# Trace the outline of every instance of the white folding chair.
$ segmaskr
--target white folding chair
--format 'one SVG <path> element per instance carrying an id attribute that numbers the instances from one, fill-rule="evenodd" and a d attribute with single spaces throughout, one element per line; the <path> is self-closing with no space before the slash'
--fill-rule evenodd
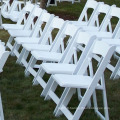
<path id="1" fill-rule="evenodd" d="M 24 37 L 17 37 L 15 40 L 15 44 L 13 45 L 13 49 L 11 50 L 11 54 L 13 54 L 17 56 L 18 59 L 19 57 L 19 52 L 18 52 L 21 45 L 21 44 L 26 43 L 28 43 L 28 46 L 31 42 L 31 44 L 36 43 L 38 43 L 40 38 L 41 38 L 41 37 L 43 33 L 43 30 L 45 34 L 47 31 L 47 29 L 54 16 L 55 15 L 51 15 L 50 13 L 45 12 L 43 13 L 42 14 L 42 15 L 38 21 L 39 22 L 35 28 L 34 29 L 30 37 L 22 38 Z M 44 29 L 43 27 L 44 24 Z M 38 48 L 37 45 L 36 47 Z"/>
<path id="2" fill-rule="evenodd" d="M 114 34 L 112 34 L 112 28 L 111 28 L 111 23 L 108 23 L 109 20 L 110 20 L 111 14 L 109 14 L 107 15 L 104 24 L 101 24 L 100 29 L 101 31 L 103 31 L 103 32 L 97 32 L 96 34 L 95 32 L 90 32 L 91 35 L 94 35 L 94 34 L 97 35 L 98 37 L 100 37 L 100 38 L 108 37 L 109 38 L 109 37 L 112 37 L 112 35 L 114 36 Z M 106 32 L 106 29 L 108 25 L 110 30 L 109 30 L 110 32 Z M 112 7 L 112 8 L 115 8 L 115 7 Z M 108 35 L 111 35 L 108 37 Z M 98 58 L 96 58 L 97 60 Z M 113 32 L 116 33 L 116 32 Z M 109 6 L 108 7 L 109 8 Z M 108 17 L 108 16 L 110 16 Z M 100 61 L 98 60 L 98 61 Z M 111 12 L 110 12 L 111 13 Z M 113 16 L 114 16 L 114 15 Z M 117 28 L 116 28 L 117 29 Z M 116 30 L 115 31 L 116 31 Z M 105 32 L 104 31 L 105 31 Z M 100 58 L 99 58 L 100 59 Z"/>
<path id="3" fill-rule="evenodd" d="M 25 75 L 27 76 L 31 73 L 34 76 L 36 76 L 36 72 L 37 73 L 34 68 L 40 68 L 38 67 L 40 66 L 35 63 L 40 60 L 41 62 L 41 60 L 45 62 L 59 62 L 68 45 L 71 44 L 73 36 L 75 35 L 78 28 L 73 25 L 69 24 L 66 24 L 66 26 L 64 28 L 59 35 L 58 37 L 57 35 L 49 51 L 40 51 L 36 50 L 36 51 L 34 50 L 31 52 L 32 56 L 30 59 L 25 71 Z M 65 39 L 68 35 L 68 37 L 65 41 Z M 67 44 L 68 43 L 70 44 Z"/>
<path id="4" fill-rule="evenodd" d="M 4 120 L 3 108 L 2 105 L 1 94 L 0 95 L 0 120 Z"/>
<path id="5" fill-rule="evenodd" d="M 77 21 L 71 21 L 73 24 L 78 25 L 88 25 L 88 24 L 94 16 L 94 13 L 95 15 L 97 8 L 98 10 L 98 6 L 99 4 L 103 4 L 105 3 L 94 1 L 96 0 L 87 0 L 87 1 L 79 17 Z M 90 13 L 90 18 L 88 15 L 88 10 L 91 9 L 93 10 L 91 14 Z"/>
<path id="6" fill-rule="evenodd" d="M 47 7 L 52 6 L 57 6 L 57 0 L 48 0 L 47 5 Z M 53 1 L 53 2 L 52 3 L 52 1 Z"/>
<path id="7" fill-rule="evenodd" d="M 19 18 L 19 19 L 16 24 L 2 24 L 2 26 L 5 30 L 16 29 L 23 29 L 26 24 L 27 24 L 28 20 L 28 19 L 32 19 L 30 18 L 32 15 L 33 10 L 34 12 L 35 7 L 38 7 L 33 5 L 34 4 L 27 3 L 25 7 L 22 9 L 21 14 Z M 27 15 L 30 14 L 27 18 L 26 14 Z"/>
<path id="8" fill-rule="evenodd" d="M 6 44 L 0 41 L 0 72 L 4 71 L 3 70 L 3 68 L 8 57 L 10 53 L 10 52 L 5 50 L 5 46 L 4 45 Z"/>
<path id="9" fill-rule="evenodd" d="M 40 9 L 42 8 L 35 8 L 33 13 L 32 16 L 31 18 L 30 16 L 30 18 L 22 30 L 8 30 L 8 31 L 10 35 L 10 36 L 6 45 L 11 51 L 13 47 L 12 44 L 12 43 L 15 37 L 30 37 L 31 36 L 33 32 L 35 27 L 36 27 L 39 22 L 41 16 L 43 15 L 41 14 L 47 11 Z M 39 18 L 37 20 L 34 24 L 34 19 L 37 17 Z"/>
<path id="10" fill-rule="evenodd" d="M 18 51 L 17 46 L 13 51 L 13 52 L 17 57 L 18 58 L 17 63 L 22 63 L 26 68 L 27 66 L 27 62 L 26 60 L 28 56 L 30 51 L 33 50 L 42 50 L 49 51 L 52 44 L 54 40 L 55 36 L 57 36 L 60 30 L 62 31 L 63 26 L 65 25 L 65 21 L 63 19 L 56 17 L 53 18 L 52 16 L 52 19 L 48 19 L 46 18 L 48 17 L 44 17 L 45 21 L 47 19 L 46 25 L 40 37 L 41 38 L 35 38 L 35 36 L 31 37 L 32 38 L 27 38 L 23 40 L 20 38 L 16 38 L 15 41 L 16 39 L 16 44 L 21 45 L 22 43 L 23 48 L 21 52 L 22 53 L 18 53 Z M 52 34 L 53 32 L 53 31 L 57 30 L 57 32 L 54 36 L 54 38 Z M 37 33 L 36 30 L 35 33 Z M 44 20 L 43 21 L 44 23 Z"/>
<path id="11" fill-rule="evenodd" d="M 84 47 L 82 47 L 83 45 L 86 46 L 91 39 L 93 40 L 97 38 L 95 36 L 90 35 L 85 32 L 81 32 L 81 30 L 79 30 L 76 34 L 73 39 L 74 39 L 72 45 L 71 43 L 70 47 L 67 47 L 66 52 L 65 50 L 64 54 L 59 62 L 60 63 L 42 63 L 38 71 L 36 76 L 34 78 L 33 83 L 34 85 L 39 84 L 44 88 L 46 87 L 46 83 L 43 79 L 43 78 L 45 74 L 45 73 L 50 74 L 72 74 L 76 66 L 79 59 L 78 54 L 82 54 L 81 53 L 83 50 Z M 42 96 L 43 96 L 47 95 L 45 94 L 46 88 L 45 91 L 43 89 Z M 48 82 L 48 84 L 47 87 L 49 84 Z M 82 51 L 81 50 L 82 48 Z"/>
<path id="12" fill-rule="evenodd" d="M 101 3 L 101 4 L 99 4 L 98 8 L 97 8 L 96 12 L 95 12 L 96 14 L 95 15 L 96 17 L 92 19 L 91 19 L 92 22 L 89 23 L 90 27 L 93 26 L 93 24 L 95 24 L 97 22 L 97 26 L 96 27 L 93 27 L 91 28 L 93 32 L 93 28 L 94 28 L 94 31 L 99 30 L 100 24 L 99 24 L 99 20 L 98 20 L 98 11 L 99 13 L 105 13 L 107 17 L 107 14 L 109 12 L 110 6 L 109 5 L 106 5 Z M 34 50 L 35 49 L 35 50 L 38 49 L 38 50 L 41 50 L 38 47 L 36 48 L 35 46 L 39 46 L 35 44 L 34 45 L 31 45 L 28 43 L 28 44 L 24 45 L 26 49 L 29 48 L 28 50 L 30 50 L 30 46 L 33 48 L 31 50 Z M 103 7 L 103 9 L 100 9 L 101 7 Z M 26 54 L 24 54 L 26 56 Z M 57 22 L 56 22 L 57 25 Z M 24 57 L 27 58 L 27 57 Z M 103 20 L 103 21 L 105 21 Z M 59 23 L 58 23 L 59 24 Z M 80 26 L 79 26 L 80 27 Z M 89 27 L 88 28 L 89 28 Z M 23 41 L 23 40 L 22 40 Z M 33 46 L 33 47 L 32 46 Z M 25 51 L 24 51 L 25 52 Z M 21 57 L 20 57 L 21 58 Z"/>
<path id="13" fill-rule="evenodd" d="M 109 120 L 109 116 L 108 109 L 106 92 L 104 78 L 104 70 L 106 69 L 107 65 L 110 60 L 111 57 L 114 52 L 115 48 L 115 46 L 110 46 L 107 44 L 103 42 L 99 41 L 93 42 L 92 40 L 92 45 L 89 46 L 89 49 L 85 49 L 81 56 L 76 68 L 75 69 L 72 75 L 58 74 L 52 75 L 51 79 L 51 85 L 46 97 L 46 99 L 50 99 L 51 98 L 57 105 L 55 111 L 54 110 L 55 116 L 59 116 L 62 114 L 64 114 L 67 118 L 68 119 L 75 120 L 79 120 L 92 95 L 93 95 L 94 101 L 93 99 L 95 113 L 103 120 Z M 84 89 L 86 90 L 83 94 L 81 98 L 81 100 L 76 109 L 74 113 L 72 114 L 68 108 L 67 107 L 67 106 L 71 99 L 73 95 L 76 91 L 76 88 Z M 97 68 L 98 69 L 94 72 L 96 73 L 90 72 L 90 75 L 86 75 L 86 70 L 91 70 L 89 67 L 89 63 L 92 63 L 92 59 L 94 58 L 94 54 L 97 54 L 101 56 L 102 58 L 101 62 Z M 100 112 L 98 108 L 96 92 L 96 90 L 98 90 L 102 91 L 103 97 L 103 107 L 105 115 L 104 117 Z M 59 99 L 55 92 L 56 89 L 59 84 L 61 87 L 65 87 L 65 89 L 61 97 Z"/>
<path id="14" fill-rule="evenodd" d="M 112 7 L 108 16 L 109 16 L 105 21 L 104 23 L 106 23 L 106 24 L 102 24 L 100 30 L 104 31 L 105 32 L 100 32 L 96 33 L 98 32 L 90 33 L 96 35 L 98 37 L 102 40 L 108 43 L 109 44 L 113 44 L 113 43 L 117 45 L 118 41 L 117 41 L 113 39 L 118 39 L 120 36 L 119 37 L 120 29 L 120 14 L 119 12 L 120 8 L 116 7 Z M 114 79 L 118 77 L 116 76 L 120 76 L 119 67 L 119 60 L 115 67 L 111 64 L 110 63 L 107 67 L 111 72 L 112 70 L 112 73 L 110 77 L 111 79 L 115 78 Z M 111 20 L 112 17 L 115 17 L 115 19 L 118 18 L 118 21 L 116 25 L 114 24 L 115 27 L 113 31 Z M 115 52 L 118 54 L 119 54 L 119 46 L 117 47 Z M 109 28 L 109 32 L 108 30 Z M 108 38 L 108 42 L 107 40 Z"/>
<path id="15" fill-rule="evenodd" d="M 72 2 L 73 5 L 74 3 L 75 2 L 80 2 L 80 0 L 59 0 L 59 2 L 67 1 L 68 2 Z"/>
<path id="16" fill-rule="evenodd" d="M 24 2 L 15 0 L 13 0 L 12 5 L 10 1 L 8 1 L 4 6 L 3 4 L 2 16 L 9 19 L 12 18 L 11 20 L 15 22 L 17 22 L 18 19 L 20 15 L 22 8 L 22 4 L 24 4 Z M 8 10 L 7 11 L 7 9 L 8 9 Z"/>

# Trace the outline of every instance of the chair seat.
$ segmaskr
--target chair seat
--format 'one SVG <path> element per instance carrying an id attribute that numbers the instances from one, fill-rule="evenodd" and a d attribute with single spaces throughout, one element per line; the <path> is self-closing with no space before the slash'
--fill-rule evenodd
<path id="1" fill-rule="evenodd" d="M 13 11 L 12 14 L 11 13 L 9 17 L 12 21 L 17 22 L 21 13 L 20 11 Z"/>
<path id="2" fill-rule="evenodd" d="M 115 51 L 120 54 L 120 39 L 105 39 L 101 40 L 111 45 L 116 45 L 117 46 Z"/>
<path id="3" fill-rule="evenodd" d="M 2 12 L 2 16 L 5 18 L 7 18 L 12 20 L 13 19 L 15 23 L 16 22 L 17 22 L 18 19 L 20 15 L 20 12 L 18 11 L 13 11 L 12 14 L 10 14 L 7 12 Z M 12 18 L 12 19 L 11 19 L 11 18 Z"/>
<path id="4" fill-rule="evenodd" d="M 88 33 L 92 34 L 90 35 L 95 35 L 99 38 L 112 38 L 112 33 L 108 32 L 97 32 L 89 31 Z"/>
<path id="5" fill-rule="evenodd" d="M 101 40 L 111 45 L 113 45 L 120 46 L 120 39 L 103 39 Z"/>
<path id="6" fill-rule="evenodd" d="M 38 51 L 33 51 L 31 52 L 34 57 L 38 60 L 52 61 L 59 62 L 60 58 L 61 60 L 62 54 L 60 53 L 52 52 Z"/>
<path id="7" fill-rule="evenodd" d="M 60 74 L 57 74 L 53 75 L 54 80 L 62 87 L 66 87 L 79 88 L 87 88 L 91 85 L 92 81 L 92 78 L 88 76 L 76 75 L 70 75 Z M 98 86 L 100 86 L 99 84 Z"/>
<path id="8" fill-rule="evenodd" d="M 77 26 L 79 26 L 77 25 L 85 26 L 89 23 L 88 22 L 82 21 L 78 22 L 80 21 L 70 21 L 71 23 Z"/>
<path id="9" fill-rule="evenodd" d="M 27 50 L 30 51 L 35 50 L 48 51 L 50 50 L 51 46 L 50 45 L 46 45 L 36 44 L 25 44 L 21 45 Z"/>
<path id="10" fill-rule="evenodd" d="M 8 30 L 9 34 L 13 37 L 26 37 L 30 36 L 31 32 L 31 30 Z"/>
<path id="11" fill-rule="evenodd" d="M 92 26 L 83 26 L 82 29 L 86 31 L 98 31 L 100 29 L 98 27 Z"/>
<path id="12" fill-rule="evenodd" d="M 8 12 L 2 12 L 2 16 L 5 18 L 9 18 L 9 16 Z"/>
<path id="13" fill-rule="evenodd" d="M 40 66 L 47 72 L 45 73 L 52 74 L 72 74 L 76 66 L 75 64 L 71 64 L 57 63 L 44 63 Z"/>
<path id="14" fill-rule="evenodd" d="M 28 44 L 26 43 L 37 44 L 39 42 L 40 38 L 32 37 L 24 37 L 26 38 L 21 37 L 17 37 L 16 39 L 15 37 L 15 41 L 19 44 L 25 44 L 23 43 Z"/>
<path id="15" fill-rule="evenodd" d="M 2 27 L 6 30 L 12 29 L 10 30 L 15 29 L 23 29 L 24 25 L 11 24 L 2 24 Z"/>

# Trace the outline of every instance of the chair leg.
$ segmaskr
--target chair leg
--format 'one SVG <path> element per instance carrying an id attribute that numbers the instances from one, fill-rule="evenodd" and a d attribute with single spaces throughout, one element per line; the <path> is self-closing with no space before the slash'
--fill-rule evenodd
<path id="1" fill-rule="evenodd" d="M 46 84 L 44 80 L 42 79 L 43 75 L 44 77 L 45 71 L 40 67 L 38 71 L 36 76 L 34 77 L 33 81 L 33 85 L 37 85 L 40 84 L 44 89 L 46 85 Z"/>
<path id="2" fill-rule="evenodd" d="M 117 76 L 118 70 L 119 72 L 120 64 L 120 58 L 119 58 L 114 70 L 111 75 L 110 78 L 111 79 L 115 79 Z"/>
<path id="3" fill-rule="evenodd" d="M 59 101 L 59 102 L 56 107 L 54 111 L 55 116 L 59 116 L 63 113 L 59 110 L 60 106 L 65 105 L 63 106 L 67 106 L 73 95 L 74 94 L 76 93 L 76 89 L 74 88 L 65 88 L 65 89 Z M 66 98 L 67 98 L 67 99 L 66 100 Z"/>
<path id="4" fill-rule="evenodd" d="M 16 62 L 16 63 L 21 64 L 21 62 L 22 58 L 25 53 L 25 49 L 23 48 Z"/>
<path id="5" fill-rule="evenodd" d="M 103 79 L 102 83 L 103 81 L 103 89 L 104 87 L 103 92 L 103 99 L 104 103 L 103 101 L 104 106 L 105 118 L 105 120 L 109 120 L 109 116 L 108 107 L 107 98 L 105 85 L 105 81 Z"/>
<path id="6" fill-rule="evenodd" d="M 45 100 L 48 100 L 54 96 L 52 96 L 50 94 L 51 92 L 54 93 L 58 85 L 52 78 L 51 81 L 52 79 L 52 83 L 45 97 Z M 53 98 L 54 103 L 55 101 L 55 99 Z"/>
<path id="7" fill-rule="evenodd" d="M 34 76 L 35 72 L 33 68 L 37 60 L 32 56 L 28 64 L 28 65 L 25 70 L 25 76 L 29 76 L 30 74 L 31 73 L 34 77 L 35 75 Z"/>
<path id="8" fill-rule="evenodd" d="M 50 77 L 46 85 L 46 86 L 43 90 L 41 94 L 41 96 L 46 96 L 53 82 L 53 78 L 51 77 Z"/>
<path id="9" fill-rule="evenodd" d="M 94 110 L 97 115 L 98 107 L 96 94 L 96 92 L 95 90 L 93 94 L 93 98 Z"/>
<path id="10" fill-rule="evenodd" d="M 23 56 L 21 56 L 22 58 L 21 57 L 21 62 L 24 66 L 26 68 L 28 64 L 27 62 L 28 54 L 29 56 L 29 51 L 25 50 Z"/>
<path id="11" fill-rule="evenodd" d="M 6 45 L 6 47 L 10 49 L 11 51 L 13 47 L 11 44 L 14 38 L 15 37 L 10 36 Z"/>
<path id="12" fill-rule="evenodd" d="M 16 44 L 18 43 L 16 41 L 15 44 L 14 44 L 12 49 L 11 52 L 12 57 L 14 55 L 15 56 L 16 55 L 17 57 L 16 51 L 18 51 L 20 47 L 20 44 Z"/>

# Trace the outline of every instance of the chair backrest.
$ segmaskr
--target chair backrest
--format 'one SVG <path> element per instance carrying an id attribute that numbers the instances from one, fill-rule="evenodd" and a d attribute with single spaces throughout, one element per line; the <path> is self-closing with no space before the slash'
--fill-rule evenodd
<path id="1" fill-rule="evenodd" d="M 61 32 L 62 32 L 63 28 L 65 25 L 66 24 L 64 20 L 60 18 L 56 17 L 55 17 L 49 22 L 51 23 L 47 23 L 49 24 L 45 26 L 48 26 L 46 30 L 46 27 L 45 30 L 43 32 L 42 37 L 41 35 L 39 43 L 42 44 L 47 44 L 52 45 L 55 40 L 55 38 L 56 40 Z M 57 31 L 56 32 L 54 35 L 53 37 L 53 33 L 52 35 L 53 31 Z"/>
<path id="2" fill-rule="evenodd" d="M 99 30 L 101 31 L 105 31 L 113 33 L 113 35 L 114 37 L 118 29 L 120 19 L 120 15 L 118 14 L 120 14 L 119 9 L 120 11 L 120 8 L 113 6 L 111 6 L 111 8 L 109 12 L 106 17 L 106 19 L 102 22 Z M 114 19 L 118 18 L 118 22 L 113 24 L 112 25 L 112 20 L 111 22 L 112 18 L 116 18 Z M 115 26 L 115 28 L 113 31 L 113 26 Z"/>
<path id="3" fill-rule="evenodd" d="M 46 10 L 43 10 L 43 11 L 40 17 L 40 16 L 37 21 L 36 26 L 34 27 L 33 32 L 31 34 L 32 37 L 41 37 L 41 35 L 43 34 L 43 31 L 46 31 L 46 32 L 48 31 L 48 27 L 49 26 L 53 18 L 55 16 L 51 14 L 46 12 Z M 45 32 L 44 32 L 45 33 Z"/>
<path id="4" fill-rule="evenodd" d="M 98 6 L 99 2 L 92 0 L 88 0 L 85 5 L 81 14 L 78 20 L 79 22 L 83 21 L 88 22 L 89 20 L 89 18 L 87 12 L 89 8 L 93 9 L 93 11 L 90 18 L 94 15 L 94 13 L 96 10 Z"/>
<path id="5" fill-rule="evenodd" d="M 27 23 L 25 24 L 24 29 L 33 29 L 34 28 L 36 23 L 37 23 L 38 19 L 35 21 L 37 22 L 34 22 L 34 18 L 38 17 L 36 18 L 42 17 L 41 16 L 43 11 L 41 8 L 35 7 L 35 8 L 32 13 L 28 19 Z"/>
<path id="6" fill-rule="evenodd" d="M 3 4 L 1 12 L 4 14 L 4 12 L 10 12 L 12 8 L 13 6 L 14 8 L 14 5 L 16 1 L 17 0 L 14 0 L 11 5 L 9 1 L 7 1 Z"/>
<path id="7" fill-rule="evenodd" d="M 92 79 L 97 78 L 98 80 L 96 81 L 99 81 L 107 65 L 107 64 L 109 61 L 112 55 L 113 54 L 116 47 L 115 46 L 111 46 L 108 44 L 102 41 L 97 41 L 99 40 L 95 41 L 94 45 L 92 40 L 92 43 L 90 40 L 91 44 L 92 45 L 90 45 L 88 50 L 86 49 L 85 49 L 80 58 L 77 64 L 77 66 L 73 73 L 74 74 L 84 75 L 86 71 L 89 66 L 89 64 L 92 60 L 93 59 L 95 54 L 102 56 L 100 57 L 102 58 L 100 63 L 99 66 L 96 67 L 98 67 L 92 77 L 94 78 Z"/>
<path id="8" fill-rule="evenodd" d="M 100 27 L 100 26 L 102 23 L 102 21 L 100 25 L 100 20 L 102 20 L 98 17 L 102 14 L 104 14 L 104 18 L 102 19 L 103 23 L 104 21 L 108 15 L 111 8 L 109 5 L 105 4 L 104 4 L 100 2 L 98 5 L 98 6 L 93 15 L 90 19 L 88 23 L 89 26 L 93 26 Z"/>
<path id="9" fill-rule="evenodd" d="M 17 24 L 22 24 L 22 23 L 26 24 L 27 20 L 30 19 L 30 15 L 31 17 L 33 10 L 36 8 L 34 7 L 38 7 L 33 5 L 34 4 L 28 3 L 26 5 L 22 10 L 19 18 L 17 22 Z M 28 17 L 26 19 L 26 14 L 28 14 Z"/>
<path id="10" fill-rule="evenodd" d="M 96 39 L 96 36 L 91 35 L 85 32 L 81 32 L 81 30 L 78 30 L 78 31 L 75 35 L 73 39 L 73 42 L 67 46 L 67 47 L 62 57 L 60 62 L 63 63 L 71 63 L 72 61 L 72 64 L 77 64 L 78 61 L 81 53 L 82 53 L 84 49 L 90 40 L 92 40 Z"/>
<path id="11" fill-rule="evenodd" d="M 50 51 L 55 52 L 64 53 L 67 47 L 68 45 L 69 47 L 69 43 L 70 45 L 73 40 L 73 38 L 76 33 L 78 29 L 75 25 L 71 24 L 67 23 L 69 24 L 66 24 L 66 25 L 63 29 L 61 33 L 60 32 L 59 37 L 55 38 L 54 42 L 51 47 Z"/>

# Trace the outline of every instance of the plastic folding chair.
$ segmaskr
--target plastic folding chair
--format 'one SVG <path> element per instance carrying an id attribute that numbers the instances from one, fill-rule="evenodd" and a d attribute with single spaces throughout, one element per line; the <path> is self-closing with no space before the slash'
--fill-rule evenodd
<path id="1" fill-rule="evenodd" d="M 15 0 L 13 0 L 13 2 L 12 3 L 8 1 L 4 6 L 3 4 L 3 10 L 0 12 L 2 12 L 2 16 L 5 18 L 6 18 L 10 19 L 15 22 L 17 22 L 17 21 L 19 18 L 22 8 L 22 4 L 24 4 L 24 2 Z M 8 10 L 7 11 L 7 9 L 8 9 Z M 13 19 L 11 19 L 11 18 L 12 18 Z"/>
<path id="2" fill-rule="evenodd" d="M 67 1 L 68 2 L 72 2 L 73 5 L 74 3 L 75 2 L 80 2 L 80 0 L 59 0 L 59 2 Z"/>
<path id="3" fill-rule="evenodd" d="M 52 75 L 51 79 L 51 85 L 46 97 L 46 99 L 50 99 L 51 98 L 57 105 L 55 111 L 54 110 L 55 116 L 59 116 L 62 114 L 64 114 L 67 118 L 68 119 L 74 120 L 78 120 L 81 116 L 89 101 L 92 95 L 93 95 L 94 101 L 93 100 L 94 105 L 94 109 L 96 114 L 103 120 L 109 120 L 109 116 L 108 109 L 106 92 L 104 78 L 104 70 L 106 69 L 107 65 L 110 60 L 111 57 L 114 52 L 115 48 L 115 46 L 109 46 L 109 45 L 105 43 L 100 41 L 96 41 L 95 44 L 93 41 L 92 43 L 87 50 L 85 49 L 81 56 L 76 68 L 75 69 L 72 75 L 58 74 Z M 84 89 L 86 90 L 83 94 L 81 98 L 81 100 L 76 109 L 73 115 L 67 107 L 73 95 L 76 91 L 76 88 Z M 90 72 L 90 75 L 86 75 L 86 70 L 91 70 L 89 67 L 89 63 L 92 63 L 92 61 L 94 54 L 98 54 L 103 57 L 102 58 L 101 62 L 97 68 L 98 69 L 94 72 Z M 97 102 L 96 90 L 98 90 L 102 91 L 103 97 L 104 110 L 105 116 L 102 115 L 102 113 L 100 113 Z M 56 89 L 58 85 L 65 88 L 65 89 L 62 95 L 59 99 L 55 92 Z"/>
<path id="4" fill-rule="evenodd" d="M 10 52 L 5 50 L 5 46 L 4 45 L 6 44 L 0 41 L 0 72 L 4 71 L 3 70 L 3 68 L 8 57 L 10 53 Z"/>
<path id="5" fill-rule="evenodd" d="M 95 13 L 98 6 L 100 2 L 98 2 L 94 0 L 87 0 L 87 1 L 78 19 L 78 21 L 70 21 L 74 24 L 77 25 L 87 25 L 91 19 L 93 16 L 94 18 L 94 13 Z M 90 16 L 91 17 L 88 17 L 88 13 L 87 13 L 89 9 L 92 9 L 93 11 Z M 103 3 L 102 2 L 102 4 L 103 4 Z"/>
<path id="6" fill-rule="evenodd" d="M 113 34 L 114 37 L 114 34 L 110 33 L 112 32 L 111 23 L 108 23 L 109 19 L 110 21 L 111 14 L 108 14 L 105 20 L 104 24 L 101 25 L 100 28 L 101 31 L 105 31 L 105 32 L 90 32 L 91 35 L 95 35 L 94 34 L 98 36 L 100 38 L 104 38 L 105 37 L 111 38 Z M 106 32 L 106 30 L 107 26 L 109 26 L 109 30 L 110 29 L 109 31 L 111 32 Z M 116 7 L 111 7 L 114 8 Z M 114 33 L 116 33 L 115 31 Z M 99 58 L 95 58 L 97 59 Z M 109 6 L 108 7 L 109 9 Z M 111 12 L 110 11 L 110 13 L 111 13 Z M 113 16 L 114 16 L 114 15 L 113 14 Z M 116 29 L 117 29 L 117 28 L 116 27 Z M 109 36 L 110 37 L 108 37 L 108 36 Z M 98 60 L 98 61 L 99 61 L 100 60 Z"/>
<path id="7" fill-rule="evenodd" d="M 92 22 L 90 22 L 90 27 L 92 23 L 92 26 L 93 26 L 93 20 L 95 25 L 95 22 L 97 21 L 97 26 L 96 27 L 94 27 L 94 31 L 99 30 L 99 26 L 101 25 L 98 23 L 100 21 L 98 20 L 97 15 L 98 15 L 98 11 L 99 13 L 105 13 L 106 15 L 109 12 L 110 6 L 109 5 L 102 4 L 103 3 L 99 4 L 98 8 L 97 8 L 97 10 L 96 10 L 96 17 L 94 19 L 91 19 Z M 26 49 L 29 48 L 29 50 L 34 50 L 34 49 L 37 50 L 38 49 L 38 50 L 41 50 L 38 47 L 36 48 L 35 46 L 39 46 L 35 44 L 33 45 L 33 44 L 31 45 L 29 43 L 23 46 L 24 47 L 25 46 Z M 103 9 L 100 9 L 101 7 L 103 7 Z M 30 49 L 30 46 L 32 47 L 32 49 Z M 93 28 L 92 28 L 92 31 L 93 31 Z M 57 25 L 57 22 L 56 22 Z M 27 57 L 24 57 L 27 58 Z M 26 54 L 25 55 L 26 56 Z M 20 58 L 22 58 L 20 57 Z M 97 19 L 97 20 L 96 19 Z M 80 26 L 79 27 L 80 27 Z M 89 28 L 89 27 L 88 27 Z M 23 40 L 22 40 L 23 41 Z M 24 51 L 25 52 L 25 51 Z"/>
<path id="8" fill-rule="evenodd" d="M 57 6 L 57 0 L 48 0 L 47 5 L 47 7 L 52 6 Z"/>
<path id="9" fill-rule="evenodd" d="M 119 30 L 120 26 L 120 17 L 119 13 L 120 14 L 119 12 L 120 8 L 116 7 L 112 7 L 108 16 L 109 16 L 105 21 L 104 23 L 106 23 L 106 24 L 102 24 L 100 29 L 103 31 L 106 31 L 104 32 L 100 32 L 96 33 L 96 32 L 90 34 L 93 34 L 100 38 L 102 40 L 106 41 L 108 44 L 113 44 L 113 43 L 117 45 L 118 41 L 117 41 L 113 39 L 118 39 L 120 36 L 119 37 L 120 28 Z M 112 73 L 110 77 L 111 79 L 115 78 L 114 79 L 118 77 L 116 76 L 120 76 L 119 67 L 119 60 L 115 67 L 111 64 L 110 63 L 107 67 L 111 72 L 112 70 Z M 118 18 L 118 21 L 116 25 L 114 24 L 115 27 L 113 31 L 111 20 L 112 17 L 114 17 Z M 117 47 L 115 52 L 118 54 L 119 54 L 119 47 Z M 109 38 L 107 42 L 107 39 L 104 40 L 104 38 Z M 107 30 L 108 32 L 106 32 Z M 109 28 L 109 31 L 108 30 Z"/>
<path id="10" fill-rule="evenodd" d="M 79 30 L 75 36 L 72 44 L 68 48 L 62 57 L 59 63 L 42 63 L 37 73 L 37 74 L 34 79 L 33 82 L 34 85 L 39 84 L 44 88 L 46 87 L 46 83 L 43 79 L 43 78 L 45 74 L 45 73 L 50 74 L 72 74 L 76 66 L 79 59 L 78 55 L 79 57 L 80 55 L 78 54 L 81 54 L 84 48 L 83 46 L 86 46 L 89 42 L 92 38 L 92 40 L 96 39 L 96 37 L 90 35 L 85 32 L 81 32 L 81 30 Z M 47 95 L 45 93 L 46 90 L 42 92 L 42 96 L 43 96 Z"/>
<path id="11" fill-rule="evenodd" d="M 24 29 L 20 30 L 8 30 L 8 31 L 10 35 L 10 36 L 6 45 L 11 51 L 13 47 L 12 44 L 12 43 L 15 37 L 30 37 L 34 31 L 34 29 L 37 25 L 38 24 L 39 24 L 40 17 L 43 15 L 41 14 L 47 11 L 40 9 L 42 8 L 35 8 L 34 13 L 34 15 L 33 13 L 31 19 L 29 19 L 29 20 L 24 27 Z M 37 15 L 38 17 L 38 18 L 34 24 L 34 17 L 35 19 Z"/>
<path id="12" fill-rule="evenodd" d="M 19 19 L 16 24 L 2 24 L 2 26 L 5 30 L 14 29 L 23 29 L 26 24 L 27 24 L 29 18 L 30 20 L 31 18 L 33 10 L 34 12 L 35 7 L 38 7 L 33 5 L 34 4 L 27 3 L 25 7 L 22 9 L 21 14 L 19 18 Z M 29 14 L 29 16 L 25 16 L 28 15 Z"/>
<path id="13" fill-rule="evenodd" d="M 21 45 L 22 43 L 23 48 L 20 54 L 18 50 L 16 46 L 14 50 L 13 51 L 13 52 L 17 57 L 18 58 L 17 63 L 22 63 L 26 68 L 27 66 L 27 62 L 26 60 L 28 56 L 30 51 L 33 50 L 42 50 L 49 51 L 52 44 L 56 35 L 57 37 L 59 32 L 60 33 L 59 31 L 62 31 L 63 26 L 65 25 L 65 21 L 63 19 L 56 17 L 52 16 L 52 19 L 48 19 L 46 18 L 48 17 L 44 17 L 45 20 L 42 21 L 45 22 L 46 20 L 49 22 L 46 22 L 46 25 L 40 37 L 41 38 L 35 38 L 35 36 L 30 38 L 27 38 L 23 40 L 23 39 L 18 38 L 14 39 L 16 40 L 16 44 L 19 45 Z M 54 36 L 52 35 L 53 31 L 54 31 L 57 30 L 56 34 Z M 35 33 L 37 33 L 36 30 Z"/>
<path id="14" fill-rule="evenodd" d="M 32 56 L 30 59 L 25 71 L 25 75 L 27 76 L 31 73 L 34 76 L 36 76 L 36 72 L 37 73 L 34 68 L 39 68 L 39 65 L 36 64 L 37 61 L 41 61 L 41 60 L 45 62 L 59 62 L 61 58 L 67 47 L 69 47 L 69 43 L 70 45 L 72 41 L 72 39 L 76 33 L 76 32 L 78 28 L 73 25 L 69 24 L 66 24 L 66 25 L 62 31 L 59 35 L 58 37 L 57 35 L 49 51 L 48 52 L 44 51 L 38 51 L 38 50 L 36 51 L 34 50 L 31 52 Z"/>
<path id="15" fill-rule="evenodd" d="M 4 120 L 3 108 L 2 105 L 1 94 L 0 95 L 0 120 Z"/>

